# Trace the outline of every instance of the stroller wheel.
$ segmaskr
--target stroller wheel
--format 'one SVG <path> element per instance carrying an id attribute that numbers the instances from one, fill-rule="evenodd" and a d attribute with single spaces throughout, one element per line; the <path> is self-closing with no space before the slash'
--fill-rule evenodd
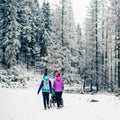
<path id="1" fill-rule="evenodd" d="M 52 100 L 50 100 L 50 108 L 52 108 Z"/>

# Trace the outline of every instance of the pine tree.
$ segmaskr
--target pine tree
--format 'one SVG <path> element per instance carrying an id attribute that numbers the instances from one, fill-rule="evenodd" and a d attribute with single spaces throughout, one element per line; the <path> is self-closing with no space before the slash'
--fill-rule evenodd
<path id="1" fill-rule="evenodd" d="M 18 13 L 18 20 L 21 25 L 20 40 L 21 44 L 20 53 L 19 55 L 23 62 L 27 64 L 27 68 L 32 65 L 32 66 L 35 65 L 35 57 L 36 51 L 35 44 L 38 44 L 39 45 L 39 39 L 40 39 L 39 35 L 41 26 L 40 23 L 40 13 L 39 9 L 40 10 L 37 2 L 33 0 L 27 1 L 24 0 L 20 2 L 20 5 Z M 37 46 L 39 47 L 41 46 Z"/>
<path id="2" fill-rule="evenodd" d="M 120 36 L 120 0 L 108 0 L 110 1 L 110 5 L 112 12 L 111 17 L 112 15 L 111 19 L 111 23 L 112 31 L 111 30 L 112 34 L 111 33 L 112 36 L 111 37 L 114 41 L 115 39 L 115 57 L 117 60 L 115 62 L 115 77 L 117 82 L 118 80 L 118 88 L 120 88 L 120 61 L 119 63 L 120 59 L 119 61 L 120 57 L 120 42 L 119 44 Z"/>
<path id="3" fill-rule="evenodd" d="M 102 62 L 101 71 L 101 88 L 105 90 L 107 90 L 108 84 L 108 60 L 107 60 L 108 58 L 107 53 L 108 55 L 108 50 L 107 46 L 108 42 L 107 43 L 108 39 L 107 37 L 108 35 L 108 31 L 107 33 L 108 29 L 108 25 L 107 27 L 108 23 L 108 17 L 110 12 L 109 12 L 108 8 L 108 4 L 109 4 L 107 0 L 102 0 L 100 3 L 101 6 L 99 18 L 99 21 L 102 21 L 98 24 L 100 24 L 99 27 L 100 25 L 99 30 L 99 38 L 101 42 L 100 44 L 101 52 L 102 56 L 101 54 L 101 64 Z"/>
<path id="4" fill-rule="evenodd" d="M 4 13 L 2 17 L 3 19 L 2 32 L 2 38 L 3 36 L 2 43 L 2 47 L 1 47 L 3 50 L 3 54 L 2 63 L 3 63 L 8 66 L 8 68 L 16 64 L 16 55 L 18 54 L 20 46 L 19 37 L 19 32 L 20 28 L 19 30 L 20 25 L 17 21 L 17 15 L 18 5 L 18 1 L 14 0 L 8 0 L 10 1 L 5 2 L 7 1 L 2 1 L 1 8 L 1 12 L 3 12 Z"/>
<path id="5" fill-rule="evenodd" d="M 82 36 L 82 32 L 80 26 L 80 24 L 77 24 L 76 33 L 77 31 L 77 38 L 78 52 L 78 62 L 79 60 L 78 64 L 79 68 L 78 69 L 78 73 L 81 74 L 80 72 L 82 68 L 82 64 L 83 54 L 83 45 Z"/>
<path id="6" fill-rule="evenodd" d="M 82 32 L 80 26 L 80 24 L 78 24 L 77 27 L 76 32 L 77 30 L 77 43 L 79 47 L 78 46 L 79 51 L 78 49 L 79 55 L 79 57 L 82 57 L 83 55 L 83 51 L 82 53 L 83 48 L 82 37 Z"/>
<path id="7" fill-rule="evenodd" d="M 49 39 L 51 28 L 50 29 L 51 24 L 50 15 L 51 14 L 50 11 L 50 6 L 48 2 L 46 4 L 45 0 L 43 3 L 42 10 L 42 22 L 41 37 L 40 43 L 41 47 L 41 53 L 40 53 L 42 58 L 43 57 L 44 57 L 48 55 L 48 53 L 47 49 L 50 39 Z"/>
<path id="8" fill-rule="evenodd" d="M 87 70 L 87 74 L 85 75 L 87 79 L 86 79 L 88 82 L 89 84 L 92 79 L 94 81 L 90 83 L 94 83 L 92 84 L 96 85 L 96 91 L 100 90 L 99 89 L 99 73 L 100 59 L 99 61 L 100 56 L 99 45 L 98 33 L 98 29 L 99 25 L 98 27 L 99 21 L 98 22 L 99 10 L 99 5 L 97 0 L 91 0 L 90 5 L 88 9 L 89 10 L 88 13 L 86 20 L 85 31 L 86 48 L 86 58 L 85 56 L 86 61 L 85 63 L 87 67 L 87 68 L 84 69 Z"/>
<path id="9" fill-rule="evenodd" d="M 61 0 L 63 1 L 59 1 L 59 3 L 56 7 L 55 12 L 53 11 L 52 21 L 53 21 L 52 27 L 53 35 L 53 43 L 55 43 L 54 46 L 54 51 L 55 49 L 57 54 L 54 53 L 53 58 L 54 59 L 54 57 L 57 58 L 57 59 L 53 60 L 56 65 L 56 69 L 58 72 L 58 70 L 62 72 L 63 77 L 68 78 L 70 82 L 70 80 L 74 81 L 76 80 L 73 80 L 76 74 L 77 77 L 77 71 L 76 63 L 78 63 L 77 50 L 78 52 L 77 46 L 76 31 L 76 27 L 74 22 L 73 13 L 71 2 L 71 0 Z M 58 46 L 60 47 L 57 47 Z"/>

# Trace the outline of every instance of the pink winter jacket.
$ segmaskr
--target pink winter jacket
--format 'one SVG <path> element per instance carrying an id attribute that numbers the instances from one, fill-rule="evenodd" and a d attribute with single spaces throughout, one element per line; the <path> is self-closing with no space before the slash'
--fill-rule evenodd
<path id="1" fill-rule="evenodd" d="M 54 81 L 53 83 L 53 87 L 56 93 L 57 92 L 62 92 L 64 87 L 64 82 L 59 78 L 61 77 L 57 77 Z"/>

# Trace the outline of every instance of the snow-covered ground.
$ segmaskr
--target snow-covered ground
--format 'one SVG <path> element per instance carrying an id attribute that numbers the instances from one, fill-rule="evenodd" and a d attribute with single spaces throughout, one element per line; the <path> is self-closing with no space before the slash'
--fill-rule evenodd
<path id="1" fill-rule="evenodd" d="M 120 111 L 120 100 L 119 98 L 112 95 L 102 94 L 91 95 L 83 94 L 85 95 L 77 94 L 68 94 L 64 93 L 63 95 L 64 103 L 64 107 L 60 109 L 56 109 L 56 107 L 52 108 L 48 110 L 44 110 L 43 108 L 41 92 L 38 96 L 37 93 L 37 88 L 28 88 L 22 89 L 18 88 L 13 89 L 7 88 L 0 88 L 0 120 L 39 120 L 43 119 L 44 120 L 65 120 L 63 119 L 72 120 L 118 120 L 120 119 L 119 115 Z M 93 99 L 98 100 L 98 102 L 89 102 Z"/>

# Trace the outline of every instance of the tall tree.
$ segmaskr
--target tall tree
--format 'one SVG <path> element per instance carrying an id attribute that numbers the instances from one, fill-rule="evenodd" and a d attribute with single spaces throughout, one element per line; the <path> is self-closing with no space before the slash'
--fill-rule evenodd
<path id="1" fill-rule="evenodd" d="M 17 12 L 18 8 L 19 4 L 18 6 L 18 1 L 12 0 L 8 0 L 7 2 L 3 0 L 1 5 L 1 12 L 3 12 L 4 13 L 2 17 L 3 21 L 2 32 L 3 37 L 2 42 L 3 54 L 4 52 L 3 56 L 4 55 L 2 60 L 4 60 L 4 62 L 8 67 L 8 68 L 12 66 L 13 65 L 15 65 L 16 61 L 16 55 L 18 54 L 20 46 L 20 43 L 18 39 L 19 37 L 19 32 L 20 28 L 19 30 L 20 25 L 17 21 Z"/>
<path id="2" fill-rule="evenodd" d="M 114 28 L 113 31 L 112 36 L 114 37 L 116 45 L 116 50 L 115 48 L 116 52 L 115 56 L 117 60 L 116 63 L 116 72 L 117 74 L 115 75 L 119 77 L 116 77 L 116 78 L 118 82 L 118 88 L 120 88 L 120 42 L 119 44 L 120 38 L 120 0 L 109 0 L 110 2 L 111 7 L 112 11 L 111 17 L 112 16 L 113 16 L 111 20 L 112 20 L 112 27 Z"/>
<path id="3" fill-rule="evenodd" d="M 87 76 L 90 76 L 86 78 L 88 78 L 88 80 L 93 80 L 94 85 L 96 85 L 96 91 L 98 91 L 99 87 L 98 89 L 99 85 L 99 71 L 98 73 L 99 69 L 98 66 L 100 66 L 99 63 L 100 65 L 99 57 L 100 53 L 99 50 L 99 46 L 98 31 L 98 26 L 99 20 L 98 22 L 99 8 L 98 10 L 99 6 L 98 1 L 96 0 L 91 0 L 88 10 L 88 14 L 86 19 L 85 32 L 86 48 L 86 60 L 89 62 L 86 62 L 88 66 L 87 68 L 88 72 L 87 71 Z"/>
<path id="4" fill-rule="evenodd" d="M 62 76 L 68 76 L 68 78 L 73 79 L 73 76 L 76 75 L 77 71 L 76 65 L 74 65 L 78 62 L 77 53 L 77 46 L 76 31 L 76 27 L 74 21 L 74 17 L 72 16 L 74 16 L 72 7 L 71 0 L 64 0 L 60 1 L 56 9 L 58 14 L 57 15 L 54 20 L 55 21 L 56 21 L 54 25 L 56 30 L 54 30 L 59 32 L 57 32 L 59 36 L 57 39 L 59 40 L 57 40 L 59 44 L 59 52 L 60 52 L 59 54 L 61 59 L 60 62 L 61 62 L 60 64 L 61 70 L 64 75 Z M 59 27 L 58 25 L 59 23 Z M 71 68 L 72 66 L 72 70 Z"/>
<path id="5" fill-rule="evenodd" d="M 41 33 L 42 31 L 41 38 L 41 44 L 40 42 L 41 48 L 41 57 L 47 56 L 48 54 L 47 48 L 50 40 L 49 36 L 50 36 L 51 29 L 50 25 L 51 27 L 51 22 L 50 17 L 51 15 L 50 10 L 50 6 L 48 1 L 47 4 L 44 0 L 42 8 L 42 28 Z"/>
<path id="6" fill-rule="evenodd" d="M 21 25 L 20 39 L 21 45 L 20 52 L 21 50 L 20 57 L 25 59 L 22 59 L 23 62 L 27 64 L 27 69 L 29 66 L 29 61 L 31 58 L 31 50 L 32 52 L 31 43 L 32 42 L 31 33 L 32 29 L 31 22 L 34 22 L 30 19 L 32 18 L 30 17 L 32 13 L 30 7 L 32 4 L 32 0 L 28 1 L 27 0 L 23 1 L 23 0 L 20 2 L 20 6 L 18 14 L 18 20 L 22 26 Z"/>
<path id="7" fill-rule="evenodd" d="M 82 67 L 82 63 L 83 55 L 83 46 L 82 35 L 82 31 L 79 23 L 78 22 L 76 30 L 77 36 L 77 41 L 78 49 L 78 53 L 79 65 L 78 72 L 80 75 L 80 69 L 83 69 L 79 67 Z"/>
<path id="8" fill-rule="evenodd" d="M 40 35 L 40 31 L 41 27 L 40 22 L 41 18 L 40 20 L 41 11 L 39 11 L 40 9 L 38 5 L 38 2 L 34 0 L 26 1 L 28 0 L 21 0 L 20 5 L 19 3 L 18 19 L 19 23 L 21 24 L 20 39 L 21 45 L 22 45 L 20 49 L 20 55 L 19 53 L 20 59 L 27 64 L 27 69 L 29 66 L 30 65 L 34 65 L 35 61 L 35 53 L 36 55 L 35 47 L 35 43 L 39 43 Z"/>
<path id="9" fill-rule="evenodd" d="M 96 42 L 96 89 L 98 92 L 99 87 L 98 89 L 98 83 L 99 85 L 98 80 L 98 0 L 96 0 L 95 3 L 95 34 L 96 38 L 95 36 Z"/>

